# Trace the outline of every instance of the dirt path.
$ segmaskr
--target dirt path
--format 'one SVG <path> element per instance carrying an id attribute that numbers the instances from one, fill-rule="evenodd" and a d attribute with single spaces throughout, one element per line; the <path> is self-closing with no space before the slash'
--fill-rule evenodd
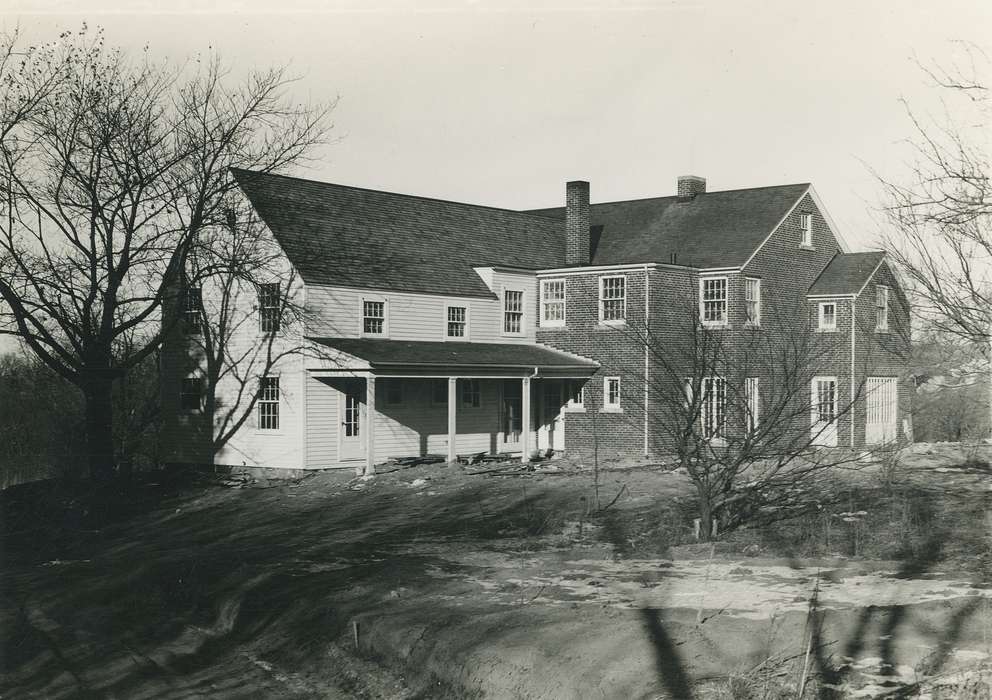
<path id="1" fill-rule="evenodd" d="M 466 477 L 458 467 L 434 467 L 395 472 L 364 483 L 334 472 L 267 489 L 199 488 L 161 496 L 152 507 L 125 521 L 93 530 L 73 528 L 64 540 L 7 533 L 1 577 L 2 697 L 339 697 L 384 698 L 443 697 L 678 697 L 680 683 L 720 675 L 802 647 L 809 596 L 817 586 L 833 653 L 860 667 L 859 686 L 887 673 L 904 677 L 943 641 L 948 654 L 976 661 L 989 653 L 989 592 L 951 571 L 928 579 L 893 579 L 894 565 L 865 566 L 792 568 L 776 561 L 671 561 L 645 554 L 668 526 L 684 517 L 672 510 L 690 491 L 682 478 L 650 470 L 606 473 L 600 489 L 605 500 L 626 489 L 617 507 L 637 556 L 621 552 L 589 517 L 593 477 L 584 474 L 498 478 Z M 880 658 L 897 658 L 896 669 L 873 668 Z"/>

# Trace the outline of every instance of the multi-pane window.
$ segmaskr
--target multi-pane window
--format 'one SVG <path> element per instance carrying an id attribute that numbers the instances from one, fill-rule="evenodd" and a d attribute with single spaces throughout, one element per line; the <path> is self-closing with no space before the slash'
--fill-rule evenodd
<path id="1" fill-rule="evenodd" d="M 577 381 L 573 381 L 568 384 L 568 389 L 569 393 L 567 406 L 569 409 L 580 410 L 584 409 L 584 402 L 585 386 L 583 382 Z"/>
<path id="2" fill-rule="evenodd" d="M 280 389 L 278 377 L 262 377 L 259 382 L 258 401 L 258 428 L 265 430 L 279 430 Z"/>
<path id="3" fill-rule="evenodd" d="M 833 378 L 821 379 L 818 378 L 814 380 L 814 405 L 813 410 L 815 423 L 832 423 L 836 416 L 836 382 Z"/>
<path id="4" fill-rule="evenodd" d="M 812 215 L 808 213 L 801 213 L 800 219 L 801 245 L 811 247 L 812 245 Z"/>
<path id="5" fill-rule="evenodd" d="M 377 300 L 363 300 L 362 333 L 366 335 L 382 335 L 385 333 L 386 305 L 385 301 Z"/>
<path id="6" fill-rule="evenodd" d="M 888 330 L 889 287 L 880 285 L 876 287 L 876 330 Z"/>
<path id="7" fill-rule="evenodd" d="M 746 429 L 749 434 L 754 432 L 758 424 L 760 414 L 759 379 L 756 377 L 750 377 L 745 379 L 745 423 Z"/>
<path id="8" fill-rule="evenodd" d="M 202 296 L 200 287 L 187 287 L 184 292 L 182 302 L 182 316 L 184 331 L 188 334 L 195 335 L 201 333 L 202 304 Z"/>
<path id="9" fill-rule="evenodd" d="M 760 325 L 761 311 L 761 280 L 757 278 L 745 278 L 745 301 L 746 323 L 753 325 Z"/>
<path id="10" fill-rule="evenodd" d="M 461 404 L 466 407 L 477 408 L 481 406 L 481 384 L 479 379 L 466 379 L 461 381 Z"/>
<path id="11" fill-rule="evenodd" d="M 541 326 L 564 326 L 566 317 L 565 286 L 565 280 L 561 279 L 543 280 L 541 284 Z"/>
<path id="12" fill-rule="evenodd" d="M 725 379 L 721 377 L 703 377 L 701 383 L 701 412 L 703 435 L 706 439 L 724 437 L 725 429 L 726 385 Z"/>
<path id="13" fill-rule="evenodd" d="M 819 305 L 819 319 L 818 326 L 819 330 L 832 331 L 837 329 L 837 306 L 835 302 L 821 302 Z"/>
<path id="14" fill-rule="evenodd" d="M 446 337 L 451 338 L 462 338 L 466 337 L 467 320 L 467 307 L 461 306 L 447 306 Z"/>
<path id="15" fill-rule="evenodd" d="M 504 333 L 511 334 L 521 334 L 523 330 L 524 301 L 523 303 L 524 292 L 519 290 L 510 290 L 508 289 L 504 291 L 504 302 L 503 306 L 504 314 Z"/>
<path id="16" fill-rule="evenodd" d="M 604 377 L 603 400 L 603 410 L 619 410 L 621 406 L 620 381 L 620 377 Z"/>
<path id="17" fill-rule="evenodd" d="M 262 332 L 279 332 L 281 323 L 281 312 L 280 283 L 266 283 L 259 285 L 259 294 L 260 324 Z"/>
<path id="18" fill-rule="evenodd" d="M 624 322 L 626 317 L 626 278 L 622 276 L 600 277 L 600 321 L 605 322 Z"/>
<path id="19" fill-rule="evenodd" d="M 388 379 L 383 381 L 385 388 L 385 404 L 388 406 L 394 406 L 402 404 L 403 398 L 403 387 L 402 380 L 398 379 Z"/>
<path id="20" fill-rule="evenodd" d="M 727 277 L 719 278 L 705 278 L 700 281 L 701 287 L 701 315 L 703 323 L 709 325 L 723 325 L 727 323 L 728 313 L 728 286 Z"/>
<path id="21" fill-rule="evenodd" d="M 203 382 L 200 377 L 188 377 L 183 379 L 180 389 L 180 406 L 183 411 L 198 411 L 202 410 L 202 402 L 203 392 L 202 388 Z"/>

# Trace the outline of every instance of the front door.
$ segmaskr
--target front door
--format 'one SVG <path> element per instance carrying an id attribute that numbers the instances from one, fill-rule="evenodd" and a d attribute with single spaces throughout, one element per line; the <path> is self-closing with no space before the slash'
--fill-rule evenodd
<path id="1" fill-rule="evenodd" d="M 562 390 L 562 382 L 555 380 L 544 380 L 541 395 L 541 417 L 538 438 L 538 447 L 543 450 L 547 449 L 560 450 L 564 449 L 563 438 L 562 411 L 563 407 Z"/>
<path id="2" fill-rule="evenodd" d="M 512 451 L 521 449 L 521 435 L 523 426 L 522 419 L 522 389 L 520 380 L 507 380 L 502 383 L 500 414 L 500 433 L 501 451 Z"/>
<path id="3" fill-rule="evenodd" d="M 837 383 L 835 377 L 814 377 L 811 383 L 811 440 L 814 445 L 833 447 L 837 446 Z"/>
<path id="4" fill-rule="evenodd" d="M 340 423 L 339 441 L 340 447 L 340 461 L 344 461 L 364 459 L 366 451 L 365 446 L 364 426 L 365 414 L 365 386 L 363 380 L 352 379 L 342 382 L 339 407 Z"/>
<path id="5" fill-rule="evenodd" d="M 897 417 L 897 391 L 896 378 L 890 377 L 869 377 L 867 381 L 866 444 L 872 445 L 889 443 L 896 439 Z"/>

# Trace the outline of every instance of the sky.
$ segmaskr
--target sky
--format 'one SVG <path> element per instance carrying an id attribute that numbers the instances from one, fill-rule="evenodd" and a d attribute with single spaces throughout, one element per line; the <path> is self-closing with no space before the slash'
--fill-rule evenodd
<path id="1" fill-rule="evenodd" d="M 4 0 L 3 27 L 19 26 L 29 41 L 45 41 L 84 22 L 105 28 L 108 43 L 177 62 L 215 50 L 238 77 L 253 69 L 285 64 L 301 78 L 291 87 L 294 98 L 319 102 L 335 101 L 333 140 L 301 176 L 343 184 L 511 208 L 562 205 L 566 180 L 590 180 L 593 203 L 673 194 L 679 174 L 703 175 L 710 191 L 811 181 L 852 249 L 875 248 L 880 189 L 871 170 L 896 179 L 906 172 L 910 123 L 903 100 L 920 113 L 940 115 L 939 95 L 916 63 L 948 63 L 961 57 L 961 42 L 974 42 L 992 52 L 992 3 L 985 0 L 814 2 L 768 0 L 617 2 L 574 0 L 553 2 L 266 0 L 217 1 L 171 0 L 164 12 L 161 0 Z"/>

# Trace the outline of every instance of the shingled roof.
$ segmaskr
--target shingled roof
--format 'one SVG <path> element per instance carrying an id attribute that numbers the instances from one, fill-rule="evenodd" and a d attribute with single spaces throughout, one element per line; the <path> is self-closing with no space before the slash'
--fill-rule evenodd
<path id="1" fill-rule="evenodd" d="M 306 283 L 452 295 L 492 297 L 492 293 L 472 267 L 506 266 L 536 269 L 560 266 L 564 260 L 564 228 L 560 222 L 515 211 L 384 192 L 232 168 L 234 177 Z"/>
<path id="2" fill-rule="evenodd" d="M 408 341 L 366 338 L 309 338 L 314 342 L 346 353 L 367 361 L 374 367 L 396 366 L 502 368 L 568 368 L 593 372 L 600 366 L 595 361 L 541 345 L 517 343 L 491 343 L 424 341 Z"/>
<path id="3" fill-rule="evenodd" d="M 685 202 L 673 196 L 595 204 L 591 204 L 592 248 L 591 263 L 597 265 L 648 262 L 671 262 L 671 254 L 676 254 L 678 264 L 702 268 L 741 266 L 811 186 L 806 183 L 702 193 Z M 564 220 L 565 208 L 531 209 L 529 213 Z"/>
<path id="4" fill-rule="evenodd" d="M 847 295 L 859 293 L 884 258 L 886 253 L 880 251 L 837 254 L 828 264 L 810 287 L 808 294 L 812 296 Z"/>

